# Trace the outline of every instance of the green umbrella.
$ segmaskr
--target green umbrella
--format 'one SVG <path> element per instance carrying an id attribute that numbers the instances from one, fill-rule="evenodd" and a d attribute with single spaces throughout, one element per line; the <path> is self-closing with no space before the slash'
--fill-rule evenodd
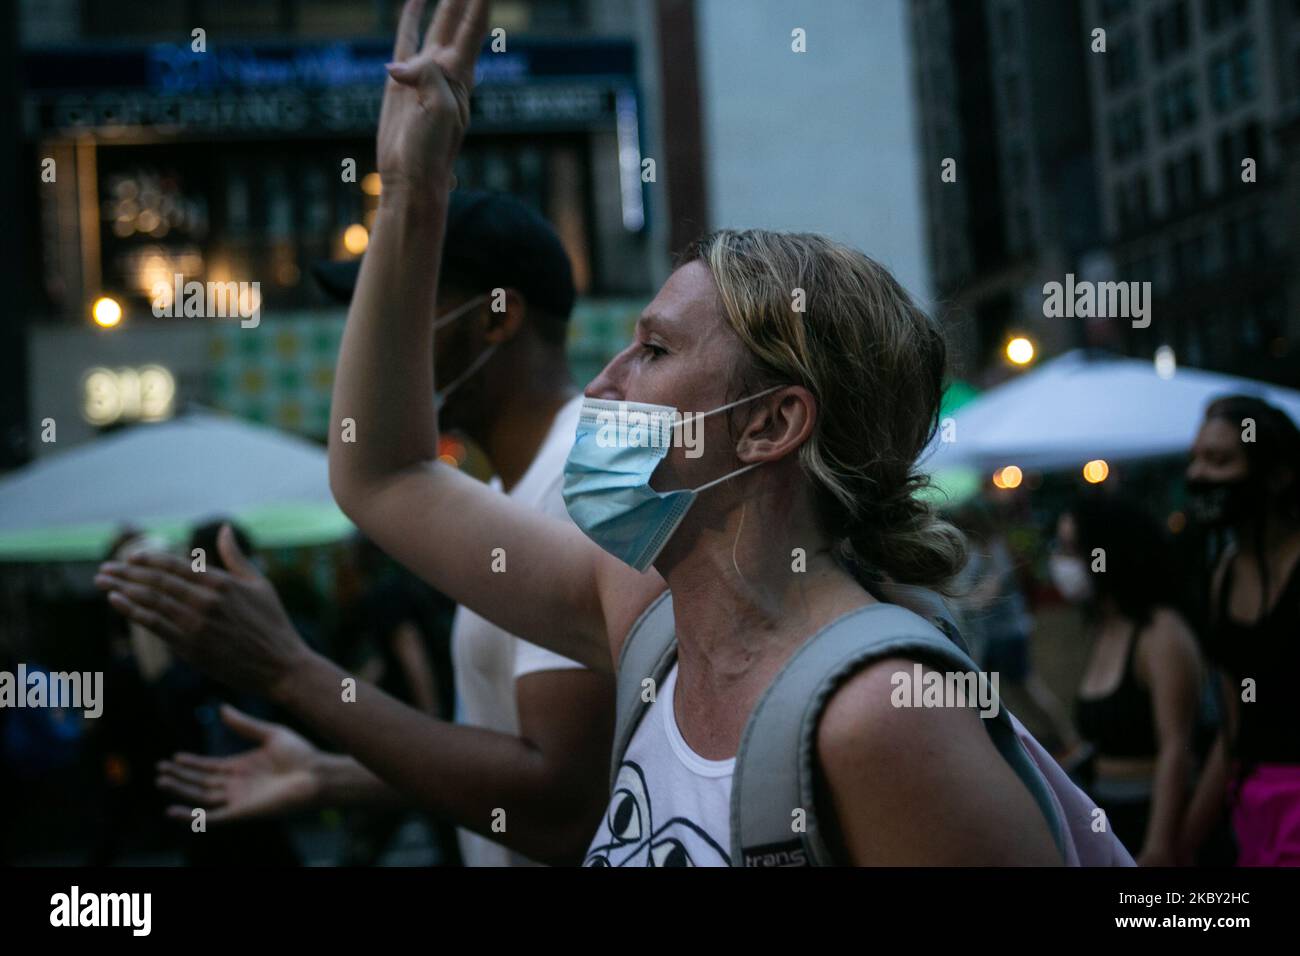
<path id="1" fill-rule="evenodd" d="M 946 507 L 958 505 L 979 493 L 983 484 L 983 479 L 979 472 L 971 468 L 956 467 L 939 470 L 931 474 L 931 484 L 917 493 L 917 497 L 937 507 Z"/>
<path id="2" fill-rule="evenodd" d="M 231 516 L 250 536 L 254 545 L 260 549 L 304 547 L 327 544 L 343 539 L 354 531 L 353 524 L 335 505 L 324 503 L 291 502 L 257 506 Z M 121 532 L 123 524 L 114 522 L 89 523 L 0 533 L 0 561 L 21 562 L 96 561 L 103 559 L 109 546 Z M 161 540 L 170 548 L 182 547 L 188 539 L 194 523 L 172 519 L 152 519 L 132 520 L 131 525 Z"/>
<path id="3" fill-rule="evenodd" d="M 223 515 L 242 525 L 258 548 L 282 548 L 325 544 L 351 534 L 352 526 L 336 505 L 329 490 L 326 451 L 322 446 L 287 433 L 199 410 L 168 422 L 136 425 L 48 455 L 0 479 L 0 561 L 74 561 L 99 559 L 125 526 L 143 529 L 172 546 L 184 545 L 193 526 Z"/>
<path id="4" fill-rule="evenodd" d="M 982 475 L 974 469 L 966 467 L 942 468 L 931 473 L 931 484 L 917 493 L 917 497 L 938 507 L 945 507 L 957 505 L 979 493 L 983 483 Z M 960 380 L 954 380 L 946 390 L 941 401 L 940 421 L 978 396 L 978 390 L 968 383 Z"/>
<path id="5" fill-rule="evenodd" d="M 951 414 L 978 396 L 979 392 L 975 387 L 962 380 L 954 380 L 945 391 L 941 402 L 940 417 L 944 417 Z"/>

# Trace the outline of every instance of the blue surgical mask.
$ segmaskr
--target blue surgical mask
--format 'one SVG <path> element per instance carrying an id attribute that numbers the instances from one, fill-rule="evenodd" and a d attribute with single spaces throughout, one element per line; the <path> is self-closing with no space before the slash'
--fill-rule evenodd
<path id="1" fill-rule="evenodd" d="M 575 439 L 564 468 L 563 498 L 572 521 L 595 543 L 641 573 L 650 567 L 681 522 L 700 492 L 758 466 L 752 463 L 695 488 L 658 492 L 649 485 L 653 475 L 685 421 L 675 407 L 584 398 Z M 696 421 L 760 397 L 785 386 L 775 387 L 693 417 Z"/>

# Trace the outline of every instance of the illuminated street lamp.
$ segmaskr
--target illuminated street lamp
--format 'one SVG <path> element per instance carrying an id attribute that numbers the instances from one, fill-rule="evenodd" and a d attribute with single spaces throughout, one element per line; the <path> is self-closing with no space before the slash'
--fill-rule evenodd
<path id="1" fill-rule="evenodd" d="M 995 487 L 1006 490 L 1013 489 L 1019 486 L 1023 479 L 1023 472 L 1018 466 L 1008 465 L 994 472 L 992 480 Z"/>
<path id="2" fill-rule="evenodd" d="M 1031 340 L 1023 336 L 1018 336 L 1009 340 L 1005 348 L 1005 353 L 1008 360 L 1015 365 L 1022 366 L 1028 365 L 1034 359 L 1036 350 Z"/>
<path id="3" fill-rule="evenodd" d="M 364 225 L 355 223 L 348 226 L 343 235 L 343 244 L 348 253 L 355 256 L 362 254 L 368 246 L 368 233 Z"/>
<path id="4" fill-rule="evenodd" d="M 1109 472 L 1109 468 L 1107 462 L 1100 459 L 1087 462 L 1082 470 L 1083 476 L 1087 482 L 1094 484 L 1098 484 L 1106 480 Z"/>
<path id="5" fill-rule="evenodd" d="M 91 312 L 93 319 L 98 326 L 105 328 L 114 328 L 120 323 L 123 313 L 121 306 L 115 299 L 107 296 L 102 296 L 94 301 Z"/>

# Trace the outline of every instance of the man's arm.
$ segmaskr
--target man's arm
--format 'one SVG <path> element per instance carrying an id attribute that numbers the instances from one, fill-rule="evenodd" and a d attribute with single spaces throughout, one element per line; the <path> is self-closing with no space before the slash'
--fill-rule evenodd
<path id="1" fill-rule="evenodd" d="M 517 678 L 515 686 L 520 729 L 517 763 L 525 772 L 515 779 L 515 795 L 481 791 L 469 797 L 480 820 L 485 807 L 505 809 L 506 832 L 483 834 L 538 860 L 555 864 L 579 864 L 608 801 L 608 763 L 612 740 L 614 697 L 613 683 L 606 674 L 575 668 L 536 671 Z M 319 753 L 311 766 L 319 788 L 316 806 L 410 803 L 410 799 L 350 756 Z M 482 766 L 470 765 L 456 774 L 471 791 L 485 776 Z M 536 832 L 536 839 L 527 839 L 528 849 L 505 839 L 512 826 Z"/>
<path id="2" fill-rule="evenodd" d="M 435 301 L 454 160 L 469 121 L 469 97 L 476 59 L 487 30 L 487 0 L 441 0 L 422 44 L 418 28 L 423 2 L 409 0 L 402 13 L 377 133 L 377 164 L 382 183 L 379 208 L 348 313 L 335 376 L 329 439 L 330 486 L 341 509 L 390 555 L 445 594 L 506 630 L 593 667 L 612 670 L 610 637 L 621 640 L 627 627 L 656 591 L 641 599 L 637 573 L 607 557 L 575 527 L 540 516 L 438 461 L 438 434 L 433 374 Z M 492 573 L 503 560 L 506 573 Z"/>
<path id="3" fill-rule="evenodd" d="M 912 679 L 913 660 L 894 658 L 876 662 L 845 683 L 828 704 L 818 730 L 818 756 L 826 781 L 843 852 L 853 865 L 962 866 L 1061 865 L 1047 822 L 1030 794 L 995 747 L 976 710 L 968 707 L 934 708 L 895 707 L 891 702 L 892 675 L 900 671 Z"/>
<path id="4" fill-rule="evenodd" d="M 572 862 L 594 830 L 589 814 L 595 802 L 588 788 L 592 776 L 556 788 L 564 774 L 565 758 L 560 748 L 567 729 L 538 734 L 552 749 L 544 751 L 537 742 L 476 727 L 456 725 L 434 719 L 366 684 L 357 684 L 355 700 L 345 701 L 340 689 L 348 674 L 327 660 L 309 652 L 287 679 L 273 689 L 272 700 L 367 766 L 380 779 L 410 797 L 418 806 L 541 862 Z M 550 676 L 551 692 L 542 694 L 550 710 L 573 708 L 576 721 L 585 703 L 576 698 L 578 679 L 597 675 L 581 671 Z M 343 768 L 345 785 L 358 785 L 358 778 Z M 603 766 L 594 781 L 604 780 Z"/>
<path id="5" fill-rule="evenodd" d="M 584 669 L 543 670 L 518 677 L 515 683 L 521 742 L 533 751 L 536 797 L 531 811 L 548 834 L 549 855 L 535 858 L 557 864 L 580 864 L 609 801 L 609 766 L 614 723 L 614 681 L 606 674 Z"/>
<path id="6" fill-rule="evenodd" d="M 227 704 L 221 707 L 221 719 L 232 731 L 254 744 L 252 748 L 233 755 L 212 756 L 181 752 L 158 764 L 157 787 L 187 803 L 167 807 L 168 817 L 190 821 L 194 806 L 206 809 L 208 822 L 215 824 L 276 816 L 328 806 L 389 804 L 398 806 L 410 802 L 350 757 L 323 752 L 287 726 L 257 719 Z"/>
<path id="7" fill-rule="evenodd" d="M 563 865 L 580 863 L 608 801 L 608 762 L 611 745 L 614 698 L 612 681 L 605 675 L 585 669 L 545 670 L 523 676 L 515 682 L 520 726 L 520 764 L 529 770 L 516 781 L 518 795 L 481 792 L 472 798 L 481 819 L 484 807 L 505 809 L 506 831 L 483 834 L 542 862 Z M 412 801 L 349 755 L 317 753 L 310 769 L 319 787 L 315 806 L 378 805 L 409 805 Z M 481 767 L 467 766 L 458 775 L 470 789 L 482 778 Z M 519 844 L 507 839 L 512 825 L 537 833 Z"/>
<path id="8" fill-rule="evenodd" d="M 317 795 L 313 802 L 316 807 L 370 806 L 409 806 L 414 803 L 409 797 L 386 783 L 353 757 L 346 754 L 319 752 L 310 763 L 310 770 L 318 786 Z"/>
<path id="9" fill-rule="evenodd" d="M 552 723 L 529 720 L 534 740 L 439 721 L 383 693 L 310 650 L 295 632 L 270 583 L 240 551 L 228 525 L 219 532 L 218 546 L 226 568 L 195 572 L 187 562 L 170 555 L 144 554 L 125 565 L 107 563 L 96 578 L 116 610 L 167 640 L 180 656 L 230 685 L 266 695 L 313 730 L 359 760 L 386 783 L 434 813 L 539 860 L 570 859 L 582 835 L 590 836 L 588 816 L 594 791 L 582 790 L 580 799 L 567 781 L 557 797 L 551 790 L 566 775 L 563 749 L 578 745 L 586 755 L 579 763 L 585 769 L 601 746 L 596 735 L 608 733 L 612 718 L 585 711 L 577 699 L 579 676 L 552 677 L 552 689 L 535 696 L 531 683 L 524 687 L 525 711 L 548 713 Z M 584 786 L 604 780 L 604 767 L 594 776 L 586 775 Z"/>
<path id="10" fill-rule="evenodd" d="M 211 824 L 281 816 L 312 809 L 361 806 L 414 807 L 419 801 L 384 781 L 352 756 L 320 751 L 287 727 L 254 719 L 227 707 L 222 715 L 230 725 L 259 743 L 254 749 L 223 758 L 181 753 L 159 764 L 157 787 L 186 803 L 168 806 L 167 816 L 189 822 L 195 807 L 203 807 Z M 580 862 L 604 807 L 608 734 L 599 718 L 609 695 L 601 676 L 589 671 L 553 672 L 529 678 L 530 689 L 520 694 L 528 711 L 520 717 L 535 726 L 531 736 L 525 735 L 520 744 L 539 750 L 543 765 L 520 783 L 526 810 L 505 819 L 519 830 L 535 828 L 534 837 L 514 842 L 508 825 L 504 832 L 485 834 L 537 859 L 560 864 Z M 506 808 L 510 795 L 481 792 L 475 797 L 481 807 Z M 481 776 L 479 767 L 470 765 L 451 775 L 472 789 Z M 481 810 L 476 817 L 491 817 Z"/>
<path id="11" fill-rule="evenodd" d="M 596 672 L 574 669 L 541 671 L 521 677 L 516 683 L 521 729 L 520 748 L 536 752 L 536 769 L 517 782 L 524 811 L 510 815 L 511 795 L 479 791 L 473 798 L 482 807 L 507 809 L 506 832 L 486 834 L 512 846 L 510 823 L 518 831 L 533 829 L 536 835 L 515 847 L 537 859 L 555 863 L 579 863 L 607 800 L 606 778 L 613 705 L 611 681 Z M 167 807 L 169 817 L 189 822 L 194 807 L 204 807 L 211 824 L 272 817 L 326 807 L 371 806 L 415 807 L 412 797 L 390 785 L 350 755 L 324 752 L 287 727 L 251 717 L 228 705 L 222 708 L 222 721 L 256 746 L 249 750 L 222 758 L 181 752 L 159 764 L 157 786 L 185 803 Z M 480 766 L 466 765 L 447 776 L 472 790 L 483 777 Z"/>

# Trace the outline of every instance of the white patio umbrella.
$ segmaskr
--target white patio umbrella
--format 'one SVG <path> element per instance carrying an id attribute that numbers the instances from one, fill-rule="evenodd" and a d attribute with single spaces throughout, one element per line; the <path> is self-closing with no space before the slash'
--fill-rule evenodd
<path id="1" fill-rule="evenodd" d="M 1043 363 L 1037 368 L 981 394 L 952 414 L 952 429 L 941 429 L 923 458 L 925 468 L 937 470 L 965 466 L 987 471 L 1009 465 L 1043 471 L 1075 469 L 1096 458 L 1112 462 L 1184 454 L 1189 450 L 1209 401 L 1224 394 L 1239 393 L 1253 394 L 1282 408 L 1300 422 L 1300 392 L 1238 377 L 1182 367 L 1163 378 L 1150 361 L 1075 350 Z M 953 440 L 943 440 L 947 431 Z"/>
<path id="2" fill-rule="evenodd" d="M 168 422 L 137 425 L 38 461 L 0 479 L 0 561 L 96 560 L 125 523 L 140 527 L 173 544 L 183 540 L 192 525 L 214 516 L 231 516 L 247 529 L 258 547 L 286 547 L 327 543 L 348 535 L 353 527 L 334 503 L 328 485 L 326 452 L 320 446 L 295 435 L 198 410 Z"/>

